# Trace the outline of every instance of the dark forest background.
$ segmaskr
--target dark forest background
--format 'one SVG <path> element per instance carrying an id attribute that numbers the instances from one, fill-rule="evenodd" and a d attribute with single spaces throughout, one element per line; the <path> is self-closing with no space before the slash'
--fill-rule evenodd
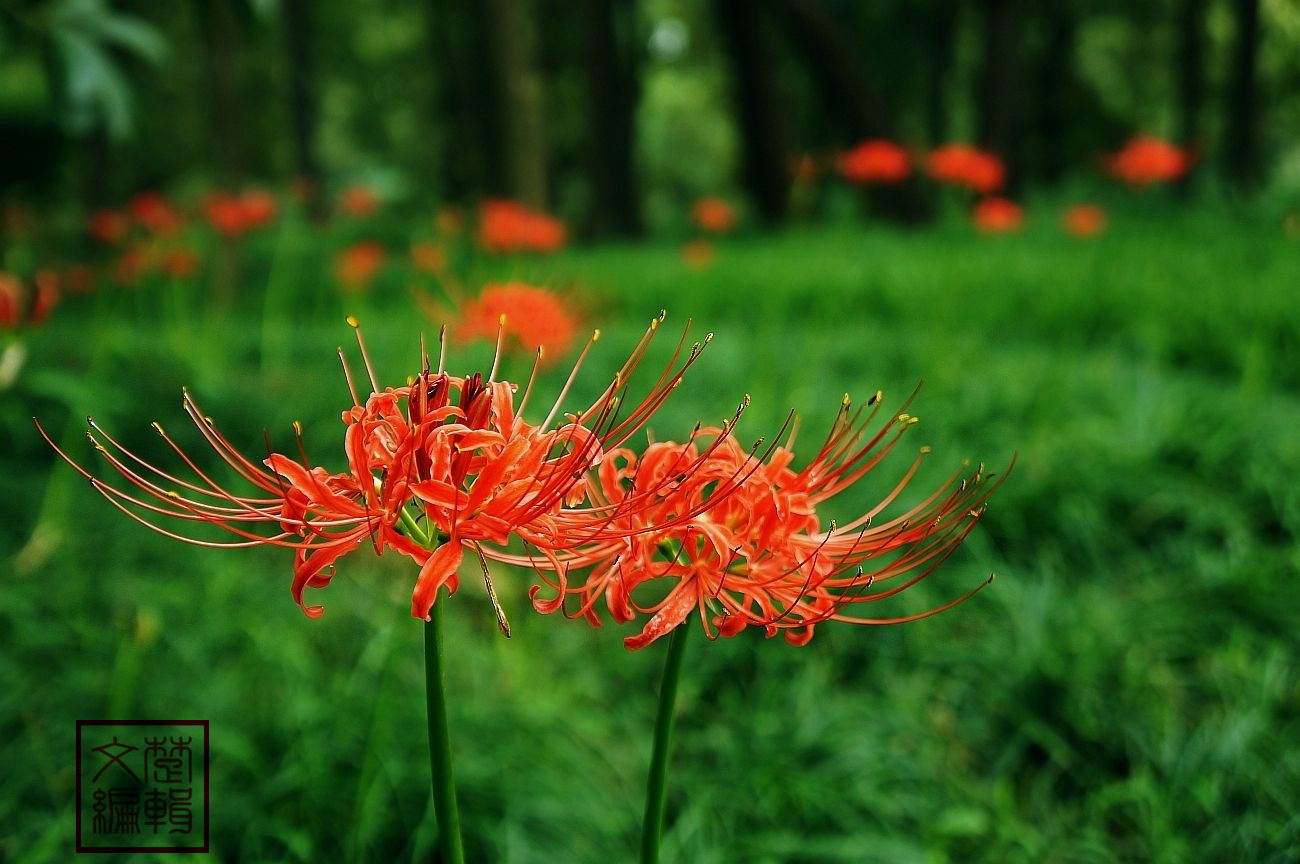
<path id="1" fill-rule="evenodd" d="M 804 154 L 824 157 L 867 137 L 884 137 L 919 149 L 958 139 L 984 146 L 1007 161 L 1011 195 L 1091 172 L 1132 133 L 1158 134 L 1192 150 L 1198 163 L 1192 187 L 1298 194 L 1300 179 L 1300 6 L 1288 0 L 1068 0 L 890 0 L 868 3 L 833 0 L 570 0 L 555 4 L 524 0 L 323 3 L 306 0 L 121 0 L 5 1 L 0 14 L 0 180 L 5 198 L 86 209 L 114 205 L 142 189 L 228 188 L 305 180 L 318 192 L 365 181 L 395 203 L 471 203 L 486 196 L 505 196 L 558 213 L 584 235 L 634 235 L 668 222 L 701 194 L 737 193 L 768 223 L 790 217 L 792 162 Z M 885 212 L 924 218 L 925 201 L 903 190 Z"/>

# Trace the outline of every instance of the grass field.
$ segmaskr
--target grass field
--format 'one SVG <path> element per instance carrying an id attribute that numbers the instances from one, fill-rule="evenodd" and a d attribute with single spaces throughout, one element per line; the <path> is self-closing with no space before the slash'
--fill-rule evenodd
<path id="1" fill-rule="evenodd" d="M 957 224 L 912 233 L 853 225 L 724 239 L 709 270 L 686 270 L 676 245 L 606 246 L 541 258 L 468 262 L 470 284 L 503 275 L 577 286 L 592 324 L 606 333 L 579 387 L 596 390 L 658 308 L 716 339 L 652 427 L 658 439 L 683 437 L 697 418 L 718 422 L 751 393 L 741 437 L 770 434 L 795 407 L 810 445 L 831 420 L 845 391 L 898 404 L 923 380 L 908 441 L 935 451 L 909 495 L 919 497 L 967 457 L 1000 471 L 1018 453 L 1017 466 L 977 530 L 946 567 L 889 609 L 903 615 L 960 593 L 996 571 L 996 583 L 948 614 L 898 628 L 825 627 L 802 649 L 756 635 L 689 645 L 677 726 L 663 860 L 686 862 L 1279 862 L 1300 860 L 1300 546 L 1300 247 L 1274 220 L 1248 210 L 1179 210 L 1147 202 L 1113 213 L 1111 231 L 1091 241 L 1065 237 L 1045 218 L 1018 237 L 984 238 Z M 0 603 L 0 861 L 67 861 L 73 848 L 76 719 L 190 717 L 212 721 L 212 849 L 220 861 L 430 860 L 436 835 L 428 788 L 419 623 L 408 616 L 413 569 L 398 556 L 348 558 L 312 622 L 290 600 L 290 554 L 264 550 L 218 553 L 178 545 L 127 522 L 54 458 L 30 425 L 33 414 L 85 459 L 84 414 L 146 454 L 166 459 L 151 419 L 192 444 L 178 396 L 185 384 L 234 440 L 258 452 L 264 427 L 286 449 L 297 418 L 315 459 L 340 466 L 338 413 L 349 403 L 334 348 L 351 338 L 342 313 L 360 313 L 381 379 L 400 384 L 414 371 L 421 327 L 400 275 L 350 304 L 322 281 L 323 254 L 291 224 L 246 263 L 246 292 L 225 309 L 163 290 L 78 299 L 30 337 L 26 371 L 0 398 Z M 449 605 L 450 711 L 470 858 L 518 863 L 631 861 L 636 845 L 663 642 L 635 654 L 622 649 L 623 630 L 532 614 L 523 572 L 496 577 L 517 634 L 502 640 L 480 585 L 470 578 Z M 901 452 L 872 475 L 858 504 L 892 485 L 911 459 Z M 454 371 L 487 363 L 489 347 L 455 348 Z M 557 391 L 564 366 L 544 386 Z"/>

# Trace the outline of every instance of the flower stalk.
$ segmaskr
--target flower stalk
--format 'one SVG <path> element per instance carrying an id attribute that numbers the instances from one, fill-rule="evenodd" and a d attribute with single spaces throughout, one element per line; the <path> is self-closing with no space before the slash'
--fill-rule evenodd
<path id="1" fill-rule="evenodd" d="M 647 783 L 646 803 L 643 821 L 640 864 L 657 864 L 666 808 L 666 785 L 669 751 L 677 692 L 687 635 L 694 628 L 678 627 L 672 631 L 661 682 L 650 770 Z"/>
<path id="2" fill-rule="evenodd" d="M 452 764 L 450 735 L 448 726 L 442 657 L 444 604 L 434 604 L 430 611 L 430 618 L 425 625 L 424 642 L 427 714 L 433 799 L 438 826 L 440 859 L 445 864 L 464 864 L 464 853 Z"/>

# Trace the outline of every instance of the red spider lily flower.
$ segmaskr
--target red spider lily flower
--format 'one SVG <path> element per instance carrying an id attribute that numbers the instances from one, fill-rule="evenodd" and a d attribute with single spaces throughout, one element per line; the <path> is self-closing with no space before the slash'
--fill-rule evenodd
<path id="1" fill-rule="evenodd" d="M 712 265 L 715 257 L 715 247 L 713 243 L 707 240 L 697 240 L 687 241 L 683 246 L 681 252 L 682 260 L 686 267 L 697 270 L 706 269 Z"/>
<path id="2" fill-rule="evenodd" d="M 964 478 L 960 470 L 908 511 L 884 520 L 877 518 L 904 492 L 929 450 L 924 448 L 883 501 L 848 523 L 824 522 L 817 509 L 877 467 L 916 419 L 901 412 L 874 434 L 867 434 L 880 406 L 879 393 L 868 402 L 871 412 L 854 411 L 847 400 L 814 460 L 799 472 L 792 470 L 794 431 L 785 445 L 771 448 L 761 457 L 740 449 L 724 430 L 704 430 L 718 437 L 701 464 L 696 443 L 651 445 L 640 458 L 628 450 L 610 451 L 602 462 L 595 497 L 616 501 L 647 487 L 661 490 L 656 503 L 630 511 L 624 536 L 599 542 L 571 557 L 571 563 L 592 566 L 583 584 L 569 586 L 566 571 L 556 567 L 555 598 L 544 598 L 541 585 L 530 592 L 536 609 L 547 614 L 564 608 L 566 599 L 576 598 L 578 607 L 565 613 L 600 625 L 596 607 L 602 599 L 613 617 L 623 623 L 648 615 L 640 633 L 624 639 L 628 649 L 639 649 L 672 631 L 695 613 L 709 638 L 734 635 L 748 627 L 759 627 L 770 637 L 781 631 L 792 645 L 807 644 L 816 625 L 829 620 L 865 624 L 901 623 L 937 614 L 967 599 L 988 582 L 929 610 L 897 617 L 870 616 L 853 611 L 897 595 L 929 576 L 972 531 L 997 483 L 990 484 L 981 466 Z M 634 597 L 643 592 L 655 598 L 645 607 Z"/>
<path id="3" fill-rule="evenodd" d="M 137 195 L 131 199 L 126 208 L 131 217 L 152 234 L 169 234 L 179 229 L 183 223 L 182 217 L 161 194 L 154 192 L 145 192 Z"/>
<path id="4" fill-rule="evenodd" d="M 373 215 L 379 208 L 379 198 L 371 187 L 361 184 L 354 184 L 343 189 L 339 196 L 338 205 L 339 211 L 345 215 L 358 218 L 363 218 Z"/>
<path id="5" fill-rule="evenodd" d="M 58 273 L 43 268 L 37 272 L 32 280 L 33 290 L 26 290 L 21 280 L 11 274 L 0 272 L 0 329 L 12 330 L 24 326 L 34 326 L 43 322 L 58 303 L 60 296 Z"/>
<path id="6" fill-rule="evenodd" d="M 47 442 L 119 510 L 159 533 L 200 546 L 226 548 L 272 545 L 295 550 L 292 595 L 310 617 L 319 617 L 324 608 L 306 603 L 305 589 L 328 586 L 338 560 L 369 542 L 378 554 L 391 547 L 420 566 L 412 596 L 412 615 L 427 619 L 440 587 L 457 590 L 457 569 L 467 548 L 481 557 L 515 561 L 519 556 L 504 549 L 512 536 L 550 555 L 577 542 L 573 532 L 589 529 L 591 522 L 562 512 L 586 495 L 588 471 L 600 462 L 604 450 L 619 447 L 651 418 L 701 353 L 698 343 L 680 363 L 682 344 L 642 401 L 627 409 L 627 387 L 663 317 L 654 320 L 614 378 L 589 407 L 561 415 L 564 400 L 599 332 L 592 336 L 547 416 L 536 426 L 522 419 L 533 387 L 531 378 L 516 407 L 516 385 L 495 379 L 497 361 L 487 375 L 453 376 L 427 362 L 407 386 L 379 388 L 357 322 L 351 318 L 372 390 L 362 402 L 345 360 L 344 371 L 354 404 L 342 414 L 346 471 L 332 472 L 309 462 L 297 423 L 298 458 L 271 452 L 260 463 L 240 453 L 186 392 L 183 406 L 206 443 L 253 491 L 240 495 L 221 486 L 157 424 L 154 428 L 189 471 L 188 478 L 155 466 L 124 447 L 91 419 L 88 435 L 108 464 L 126 483 L 117 485 L 98 478 L 62 452 L 37 423 Z M 213 540 L 184 531 L 205 525 L 234 534 L 234 540 Z M 176 521 L 176 531 L 162 523 Z"/>
<path id="7" fill-rule="evenodd" d="M 697 227 L 704 231 L 717 234 L 729 233 L 734 228 L 736 221 L 736 213 L 730 204 L 719 198 L 706 197 L 697 201 L 691 211 L 691 219 Z"/>
<path id="8" fill-rule="evenodd" d="M 488 200 L 481 205 L 478 239 L 481 248 L 492 253 L 530 252 L 549 253 L 561 249 L 567 241 L 567 231 L 563 223 L 553 217 L 532 210 L 515 201 L 503 200 Z"/>
<path id="9" fill-rule="evenodd" d="M 346 290 L 357 292 L 367 289 L 384 265 L 387 255 L 385 248 L 377 241 L 362 241 L 348 247 L 338 254 L 335 261 L 335 276 Z"/>
<path id="10" fill-rule="evenodd" d="M 837 162 L 838 171 L 845 179 L 857 184 L 891 184 L 900 182 L 909 176 L 911 169 L 910 159 L 905 149 L 890 141 L 877 139 L 864 141 L 852 149 L 840 155 Z"/>
<path id="11" fill-rule="evenodd" d="M 8 273 L 0 272 L 0 328 L 7 329 L 15 329 L 24 319 L 24 294 L 21 282 L 15 277 Z"/>
<path id="12" fill-rule="evenodd" d="M 1009 233 L 1020 230 L 1024 220 L 1022 207 L 1011 200 L 999 197 L 986 197 L 977 203 L 972 212 L 973 221 L 979 231 L 986 234 Z"/>
<path id="13" fill-rule="evenodd" d="M 562 298 L 545 289 L 516 281 L 486 285 L 477 297 L 462 303 L 459 310 L 459 320 L 451 328 L 454 337 L 462 341 L 497 338 L 498 334 L 504 334 L 507 347 L 515 347 L 530 354 L 544 348 L 542 356 L 557 359 L 570 349 L 580 324 Z"/>
<path id="14" fill-rule="evenodd" d="M 278 208 L 276 198 L 267 191 L 254 189 L 235 196 L 220 191 L 204 198 L 202 208 L 210 223 L 217 232 L 228 237 L 237 237 L 268 224 L 275 219 Z"/>
<path id="15" fill-rule="evenodd" d="M 88 294 L 95 288 L 95 270 L 84 263 L 70 266 L 63 276 L 62 282 L 70 294 Z"/>
<path id="16" fill-rule="evenodd" d="M 948 144 L 931 152 L 927 160 L 927 170 L 931 177 L 941 183 L 965 187 L 982 194 L 988 194 L 1001 189 L 1005 181 L 1005 169 L 1000 159 L 994 155 L 963 144 Z"/>
<path id="17" fill-rule="evenodd" d="M 1074 236 L 1085 237 L 1095 236 L 1105 231 L 1107 224 L 1106 216 L 1104 212 L 1099 206 L 1085 203 L 1073 205 L 1067 208 L 1062 212 L 1061 219 L 1062 228 L 1068 233 Z"/>
<path id="18" fill-rule="evenodd" d="M 106 245 L 113 245 L 119 242 L 126 234 L 129 224 L 126 216 L 119 212 L 106 209 L 100 209 L 91 214 L 87 223 L 87 230 L 91 237 Z"/>
<path id="19" fill-rule="evenodd" d="M 199 265 L 199 258 L 197 253 L 191 249 L 185 248 L 176 248 L 166 252 L 162 257 L 161 266 L 164 273 L 173 278 L 180 280 L 187 280 L 191 278 L 197 273 Z"/>
<path id="20" fill-rule="evenodd" d="M 418 270 L 437 276 L 445 275 L 447 268 L 447 257 L 444 249 L 439 244 L 431 242 L 422 242 L 412 245 L 410 252 L 411 263 Z"/>
<path id="21" fill-rule="evenodd" d="M 1152 136 L 1139 136 L 1129 140 L 1120 151 L 1106 160 L 1106 168 L 1111 175 L 1132 186 L 1143 186 L 1176 180 L 1183 176 L 1190 168 L 1192 162 L 1188 153 L 1166 141 Z"/>
<path id="22" fill-rule="evenodd" d="M 141 277 L 152 270 L 154 261 L 149 249 L 141 243 L 135 243 L 123 251 L 113 263 L 113 278 L 121 285 L 131 287 L 137 285 Z"/>

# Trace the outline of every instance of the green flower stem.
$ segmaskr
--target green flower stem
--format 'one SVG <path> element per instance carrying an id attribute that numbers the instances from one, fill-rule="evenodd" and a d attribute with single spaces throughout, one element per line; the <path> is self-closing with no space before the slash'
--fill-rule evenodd
<path id="1" fill-rule="evenodd" d="M 666 807 L 666 782 L 669 748 L 674 716 L 676 697 L 688 631 L 692 629 L 688 621 L 673 629 L 662 675 L 650 773 L 648 777 L 645 812 L 643 821 L 640 864 L 657 864 Z"/>
<path id="2" fill-rule="evenodd" d="M 426 624 L 424 639 L 428 728 L 430 749 L 432 785 L 435 812 L 438 821 L 440 858 L 443 864 L 464 864 L 464 852 L 452 766 L 451 747 L 447 716 L 442 655 L 443 636 L 442 631 L 443 603 L 434 603 L 430 611 L 430 621 Z"/>

